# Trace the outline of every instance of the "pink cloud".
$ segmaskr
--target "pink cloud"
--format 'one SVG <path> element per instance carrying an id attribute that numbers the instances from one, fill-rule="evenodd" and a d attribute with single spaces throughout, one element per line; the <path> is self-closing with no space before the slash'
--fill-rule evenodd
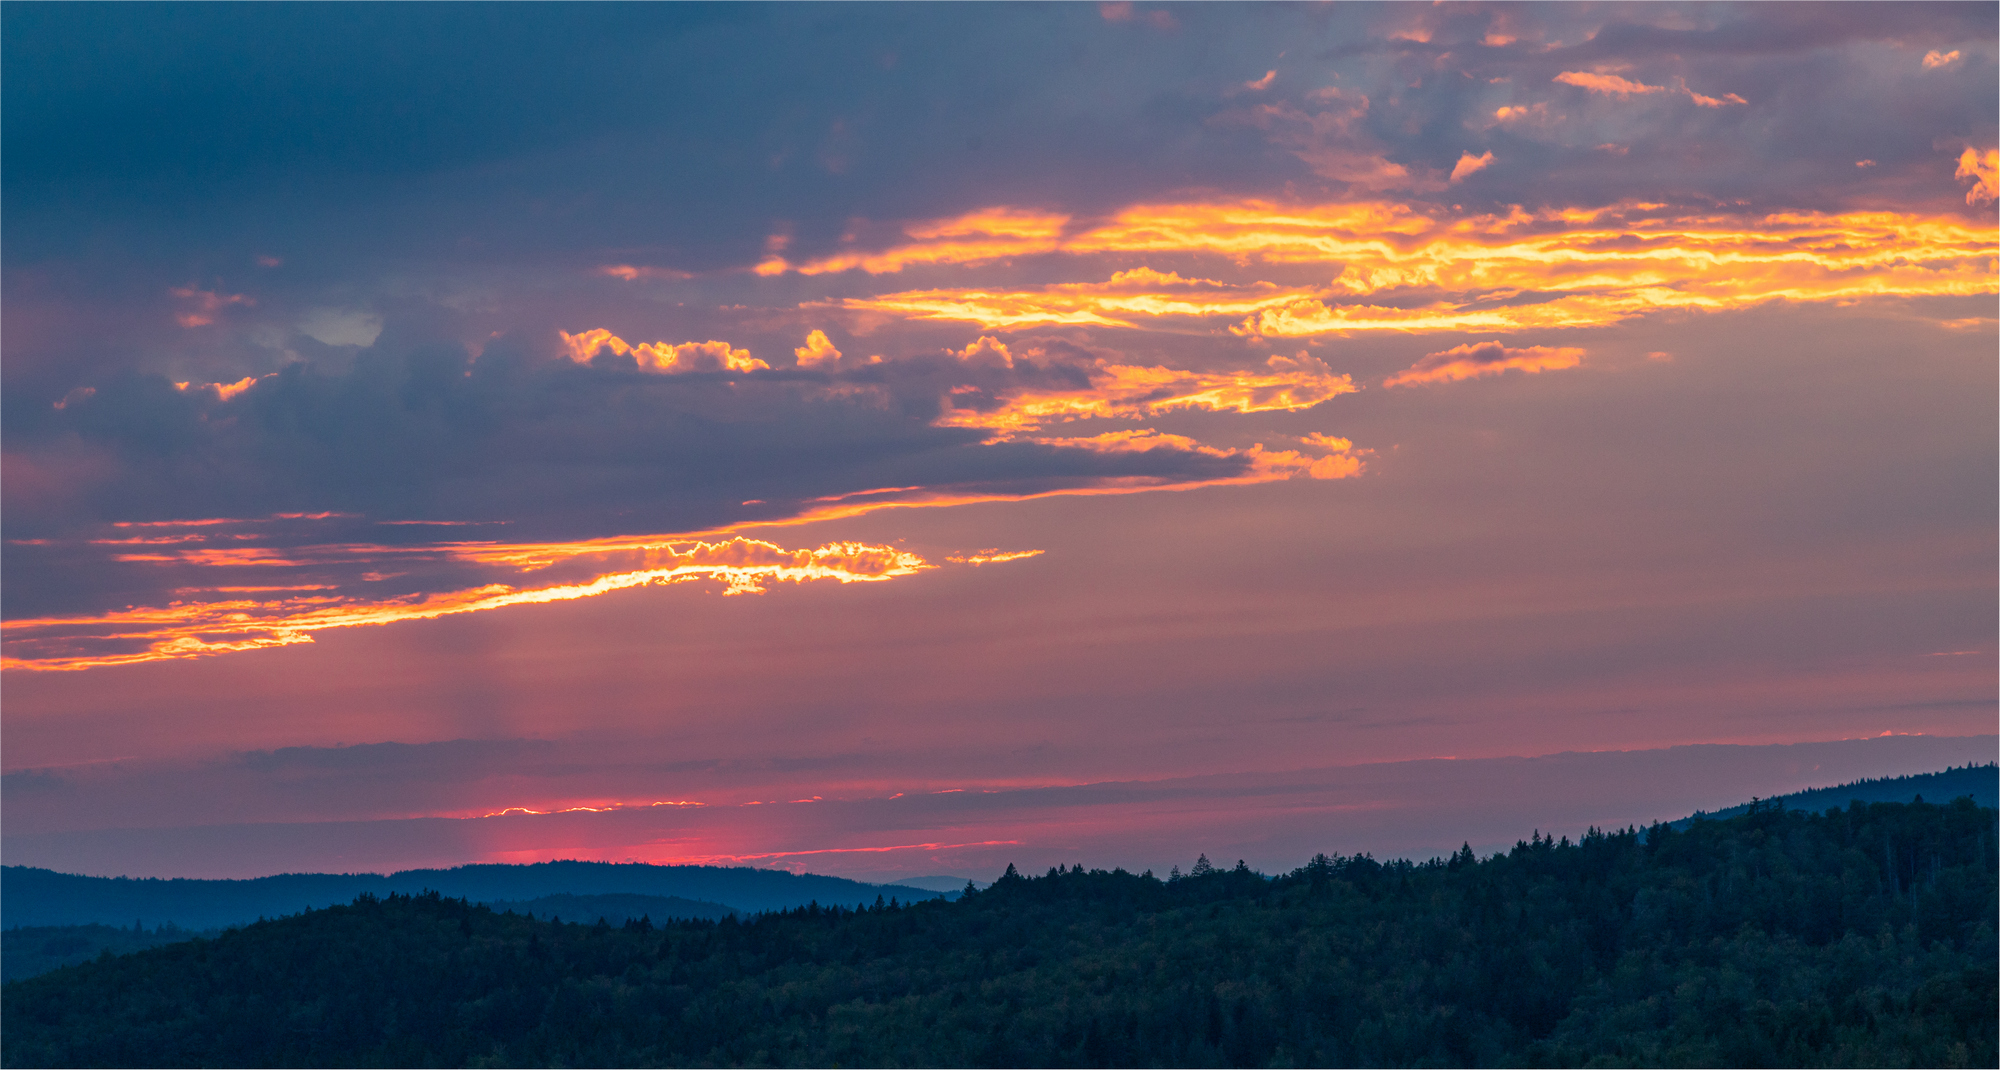
<path id="1" fill-rule="evenodd" d="M 1467 152 L 1463 154 L 1451 172 L 1450 182 L 1456 183 L 1490 165 L 1493 160 L 1493 154 L 1490 150 L 1477 157 Z"/>
<path id="2" fill-rule="evenodd" d="M 1427 355 L 1409 368 L 1385 380 L 1384 385 L 1389 387 L 1453 381 L 1489 375 L 1498 375 L 1511 368 L 1530 373 L 1574 367 L 1581 362 L 1586 353 L 1585 349 L 1572 347 L 1545 347 L 1509 348 L 1496 341 L 1463 345 Z"/>

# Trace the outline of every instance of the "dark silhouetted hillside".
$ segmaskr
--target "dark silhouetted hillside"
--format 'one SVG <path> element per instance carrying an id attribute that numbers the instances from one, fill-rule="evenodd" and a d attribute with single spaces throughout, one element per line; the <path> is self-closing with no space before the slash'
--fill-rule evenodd
<path id="1" fill-rule="evenodd" d="M 654 922 L 693 919 L 717 921 L 741 913 L 725 905 L 673 897 L 625 894 L 581 895 L 564 894 L 519 901 L 496 900 L 486 904 L 493 911 L 526 914 L 545 920 L 565 920 L 588 923 L 602 918 L 614 926 L 643 919 Z"/>
<path id="2" fill-rule="evenodd" d="M 1830 808 L 1843 808 L 1854 801 L 1907 803 L 1920 798 L 1936 803 L 1944 803 L 1963 796 L 1984 807 L 2000 807 L 2000 764 L 1989 763 L 1953 768 L 1934 773 L 1888 778 L 1866 779 L 1832 787 L 1812 789 L 1774 798 L 1771 802 L 1780 804 L 1789 809 L 1820 811 Z M 1748 811 L 1750 804 L 1744 804 L 1701 816 L 1710 819 L 1732 817 Z M 1691 817 L 1673 823 L 1677 828 L 1685 827 Z"/>
<path id="3" fill-rule="evenodd" d="M 419 894 L 430 890 L 476 902 L 530 900 L 551 895 L 647 895 L 692 900 L 752 913 L 786 909 L 811 903 L 857 905 L 884 895 L 906 900 L 930 898 L 941 893 L 897 885 L 874 885 L 833 877 L 739 867 L 681 866 L 562 861 L 527 865 L 479 864 L 446 869 L 409 870 L 391 874 L 287 874 L 247 880 L 143 879 L 87 877 L 13 865 L 0 870 L 0 914 L 9 926 L 99 924 L 128 925 L 137 919 L 152 927 L 165 922 L 192 929 L 218 928 L 348 902 L 361 895 Z"/>
<path id="4" fill-rule="evenodd" d="M 1030 880 L 1013 874 L 961 900 L 794 910 L 743 921 L 561 925 L 434 896 L 371 898 L 198 940 L 70 967 L 0 988 L 0 1061 L 9 1066 L 825 1065 L 1118 1066 L 1461 1065 L 1994 1066 L 1996 1061 L 1996 883 L 2000 846 L 1995 810 L 1956 804 L 1862 804 L 1823 814 L 1763 807 L 1726 820 L 1527 842 L 1482 861 L 1467 851 L 1423 864 L 1321 856 L 1281 878 L 1203 865 L 1186 877 L 1061 868 Z"/>

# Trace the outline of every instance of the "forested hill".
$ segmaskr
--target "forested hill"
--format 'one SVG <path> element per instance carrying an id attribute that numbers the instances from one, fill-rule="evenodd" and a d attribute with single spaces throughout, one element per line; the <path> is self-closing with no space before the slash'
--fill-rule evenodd
<path id="1" fill-rule="evenodd" d="M 730 909 L 751 913 L 802 906 L 809 903 L 855 905 L 871 902 L 879 895 L 908 900 L 932 898 L 941 893 L 896 885 L 875 885 L 834 877 L 741 867 L 683 866 L 562 861 L 526 865 L 478 864 L 446 869 L 407 870 L 391 874 L 288 874 L 245 880 L 141 879 L 88 877 L 12 865 L 0 870 L 0 912 L 7 926 L 42 926 L 99 923 L 117 925 L 169 923 L 191 929 L 217 928 L 351 901 L 359 895 L 415 894 L 431 891 L 476 902 L 533 900 L 552 895 L 641 895 L 699 901 L 695 908 L 675 916 L 715 917 Z"/>
<path id="2" fill-rule="evenodd" d="M 2000 764 L 1988 763 L 1952 768 L 1938 772 L 1899 777 L 1863 779 L 1832 787 L 1811 789 L 1771 799 L 1787 808 L 1819 811 L 1832 807 L 1844 807 L 1856 800 L 1864 802 L 1908 802 L 1921 798 L 1940 803 L 1965 795 L 1981 806 L 2000 807 Z M 1710 819 L 1731 817 L 1748 811 L 1751 805 L 1745 804 L 1701 816 Z M 1684 827 L 1695 818 L 1691 817 L 1674 823 L 1676 827 Z"/>
<path id="3" fill-rule="evenodd" d="M 1324 857 L 1274 880 L 1237 866 L 1162 881 L 1149 874 L 1059 869 L 1034 879 L 1009 876 L 960 900 L 824 909 L 658 927 L 557 924 L 437 897 L 371 898 L 198 940 L 76 966 L 0 988 L 0 1061 L 9 1066 L 236 1065 L 1119 1065 L 1996 1065 L 1997 813 L 1962 799 L 1951 804 L 1872 804 L 1821 814 L 1764 807 L 1728 820 L 1527 842 L 1483 861 L 1466 852 L 1424 864 Z"/>

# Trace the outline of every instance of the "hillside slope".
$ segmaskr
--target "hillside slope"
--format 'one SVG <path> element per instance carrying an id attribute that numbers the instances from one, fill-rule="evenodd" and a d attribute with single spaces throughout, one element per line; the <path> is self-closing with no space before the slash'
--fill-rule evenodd
<path id="1" fill-rule="evenodd" d="M 550 895 L 647 895 L 698 901 L 705 905 L 689 916 L 714 917 L 716 907 L 751 913 L 817 904 L 850 906 L 872 902 L 879 894 L 907 901 L 936 897 L 941 893 L 897 885 L 875 885 L 834 877 L 741 867 L 681 866 L 562 861 L 526 865 L 480 864 L 444 869 L 409 870 L 391 874 L 287 874 L 247 880 L 140 879 L 89 877 L 18 866 L 0 868 L 0 912 L 9 926 L 100 924 L 128 925 L 138 918 L 149 926 L 168 923 L 191 929 L 217 928 L 348 902 L 361 895 L 419 894 L 430 891 L 478 902 L 530 900 Z"/>
<path id="2" fill-rule="evenodd" d="M 1460 854 L 1424 865 L 1324 857 L 1273 881 L 1240 867 L 1167 880 L 1115 871 L 1054 870 L 1035 880 L 1012 875 L 962 900 L 850 911 L 821 909 L 663 927 L 555 924 L 435 897 L 369 899 L 195 941 L 77 966 L 0 988 L 0 1061 L 8 1065 L 1164 1065 L 1995 1065 L 1997 814 L 1962 800 L 1950 806 L 1873 804 L 1824 815 L 1764 807 L 1732 819 L 1550 842 L 1537 837 L 1484 861 Z"/>
<path id="3" fill-rule="evenodd" d="M 1844 808 L 1852 802 L 1910 802 L 1920 798 L 1935 803 L 1946 803 L 1963 795 L 1982 807 L 2000 807 L 2000 764 L 1988 763 L 1954 768 L 1933 773 L 1860 780 L 1836 786 L 1805 790 L 1769 800 L 1790 809 L 1822 811 L 1828 808 Z M 1698 815 L 1711 820 L 1732 817 L 1747 812 L 1751 804 L 1745 803 L 1724 810 Z M 1695 818 L 1690 817 L 1673 823 L 1679 829 Z"/>

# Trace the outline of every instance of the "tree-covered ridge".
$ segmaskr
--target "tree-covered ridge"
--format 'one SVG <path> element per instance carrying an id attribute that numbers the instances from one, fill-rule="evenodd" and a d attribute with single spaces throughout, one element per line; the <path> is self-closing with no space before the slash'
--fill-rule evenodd
<path id="1" fill-rule="evenodd" d="M 1062 867 L 1036 879 L 1012 875 L 963 899 L 847 910 L 810 907 L 751 919 L 627 926 L 555 924 L 432 896 L 376 898 L 6 985 L 0 1055 L 7 1065 L 1884 1065 L 1993 1066 L 1996 1058 L 1996 813 L 1962 800 L 1949 806 L 1876 804 L 1819 814 L 1764 809 L 1725 821 L 1522 842 L 1505 854 L 1414 863 L 1323 857 L 1274 880 L 1240 866 L 1176 879 Z"/>
<path id="2" fill-rule="evenodd" d="M 1895 777 L 1865 778 L 1834 786 L 1804 790 L 1757 803 L 1739 805 L 1711 813 L 1696 815 L 1712 820 L 1733 817 L 1746 812 L 1754 805 L 1773 804 L 1792 809 L 1822 811 L 1830 807 L 1844 807 L 1853 802 L 1909 802 L 1917 799 L 1948 800 L 1963 796 L 1971 798 L 1978 805 L 1990 807 L 2000 806 L 2000 763 L 1989 762 L 1949 768 L 1935 772 Z M 1672 823 L 1679 829 L 1697 818 L 1692 817 Z"/>

